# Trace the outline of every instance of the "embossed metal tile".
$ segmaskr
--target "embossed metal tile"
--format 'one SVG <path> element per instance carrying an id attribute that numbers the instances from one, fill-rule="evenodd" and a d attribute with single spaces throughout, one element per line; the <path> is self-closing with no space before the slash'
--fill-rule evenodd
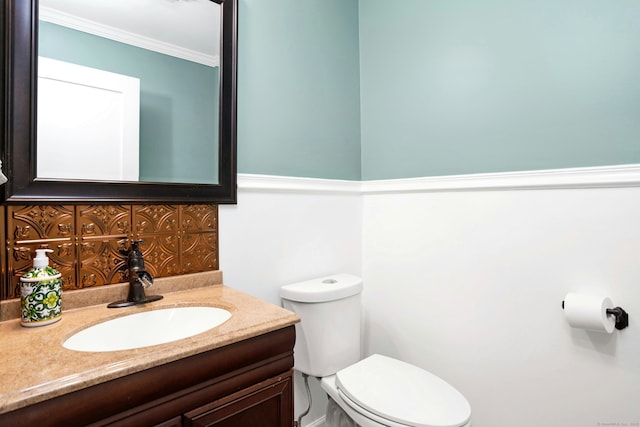
<path id="1" fill-rule="evenodd" d="M 126 254 L 132 240 L 143 239 L 141 247 L 147 269 L 156 277 L 166 277 L 189 273 L 215 270 L 219 269 L 217 205 L 39 205 L 35 206 L 3 206 L 6 238 L 2 239 L 4 259 L 0 299 L 19 298 L 19 277 L 31 268 L 35 249 L 48 248 L 55 250 L 50 256 L 51 265 L 62 273 L 64 290 L 101 286 L 126 281 Z"/>

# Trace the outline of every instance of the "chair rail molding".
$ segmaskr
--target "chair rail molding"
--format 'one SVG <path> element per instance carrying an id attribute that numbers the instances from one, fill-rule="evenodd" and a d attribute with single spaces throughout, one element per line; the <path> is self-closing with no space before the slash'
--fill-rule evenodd
<path id="1" fill-rule="evenodd" d="M 640 164 L 627 164 L 610 166 L 552 169 L 546 170 L 486 173 L 425 177 L 360 181 L 252 174 L 238 174 L 238 189 L 242 191 L 267 192 L 281 192 L 370 194 L 426 192 L 476 191 L 525 190 L 564 189 L 634 187 L 640 187 Z"/>
<path id="2" fill-rule="evenodd" d="M 240 191 L 263 192 L 300 192 L 304 193 L 349 194 L 360 194 L 362 186 L 360 181 L 315 178 L 269 175 L 248 174 L 238 173 L 238 188 Z"/>

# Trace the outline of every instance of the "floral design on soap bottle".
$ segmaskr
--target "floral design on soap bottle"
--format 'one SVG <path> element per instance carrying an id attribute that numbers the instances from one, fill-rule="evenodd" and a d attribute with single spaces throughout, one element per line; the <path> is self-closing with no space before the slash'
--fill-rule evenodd
<path id="1" fill-rule="evenodd" d="M 62 298 L 62 285 L 61 274 L 56 270 L 48 265 L 49 261 L 46 253 L 54 251 L 50 249 L 37 249 L 35 258 L 33 268 L 26 273 L 21 278 L 21 324 L 28 327 L 35 326 L 41 326 L 53 323 L 60 320 L 62 312 L 61 302 Z"/>

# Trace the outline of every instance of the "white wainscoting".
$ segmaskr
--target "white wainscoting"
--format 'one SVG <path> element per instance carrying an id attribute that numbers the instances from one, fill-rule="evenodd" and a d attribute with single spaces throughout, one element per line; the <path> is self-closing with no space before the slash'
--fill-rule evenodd
<path id="1" fill-rule="evenodd" d="M 219 210 L 219 229 L 220 267 L 223 271 L 225 283 L 235 288 L 276 304 L 280 305 L 279 288 L 286 284 L 340 272 L 361 275 L 362 243 L 362 202 L 357 182 L 357 191 L 342 191 L 350 183 L 277 177 L 267 177 L 239 175 L 238 205 L 220 205 Z M 302 420 L 305 426 L 323 417 L 327 402 L 316 378 L 310 378 L 310 384 L 314 402 L 310 413 Z M 307 403 L 306 393 L 300 375 L 296 372 L 294 392 L 295 418 L 305 410 Z"/>
<path id="2" fill-rule="evenodd" d="M 227 284 L 279 304 L 278 289 L 282 284 L 340 271 L 360 274 L 364 277 L 365 353 L 383 353 L 411 362 L 441 376 L 462 391 L 472 404 L 474 427 L 574 427 L 640 423 L 640 413 L 635 402 L 640 394 L 640 323 L 637 318 L 640 308 L 640 166 L 632 165 L 607 168 L 587 168 L 498 175 L 500 179 L 489 185 L 495 174 L 455 177 L 359 182 L 250 175 L 239 175 L 239 205 L 220 207 L 220 263 Z M 630 327 L 608 336 L 569 328 L 563 316 L 560 303 L 568 291 L 603 292 L 630 313 Z M 315 406 L 302 425 L 321 422 L 326 402 L 315 380 L 311 380 Z M 306 396 L 300 378 L 296 376 L 296 417 L 306 406 Z"/>
<path id="3" fill-rule="evenodd" d="M 640 190 L 637 179 L 637 167 L 591 170 L 593 180 L 575 180 L 579 171 L 541 173 L 523 187 L 524 174 L 503 175 L 496 187 L 488 188 L 486 179 L 437 190 L 376 191 L 365 194 L 363 204 L 363 262 L 366 353 L 385 353 L 428 369 L 457 387 L 471 403 L 474 427 L 578 427 L 604 425 L 629 425 L 640 422 L 640 411 L 633 399 L 640 397 L 640 324 L 637 313 L 626 330 L 607 335 L 571 329 L 564 318 L 560 303 L 569 291 L 604 293 L 629 312 L 640 313 Z"/>

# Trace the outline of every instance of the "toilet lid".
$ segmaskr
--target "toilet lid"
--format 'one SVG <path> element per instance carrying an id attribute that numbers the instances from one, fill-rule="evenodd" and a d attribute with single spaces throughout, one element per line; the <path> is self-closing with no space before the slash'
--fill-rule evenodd
<path id="1" fill-rule="evenodd" d="M 365 410 L 385 419 L 409 426 L 418 427 L 460 427 L 469 421 L 471 413 L 470 405 L 461 393 L 440 378 L 411 364 L 381 355 L 373 355 L 336 373 L 336 387 L 350 400 Z"/>

